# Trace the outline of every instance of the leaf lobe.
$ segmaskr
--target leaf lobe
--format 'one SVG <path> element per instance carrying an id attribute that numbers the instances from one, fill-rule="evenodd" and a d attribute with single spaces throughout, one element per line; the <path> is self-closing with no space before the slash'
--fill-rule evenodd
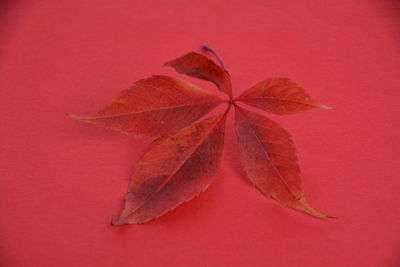
<path id="1" fill-rule="evenodd" d="M 216 96 L 200 88 L 182 80 L 176 79 L 171 77 L 159 75 L 137 81 L 132 87 L 122 92 L 115 98 L 101 111 L 91 116 L 79 116 L 68 114 L 70 117 L 136 136 L 158 136 L 179 129 L 188 125 L 199 119 L 218 105 L 222 100 Z"/>
<path id="2" fill-rule="evenodd" d="M 212 82 L 217 86 L 219 90 L 225 93 L 230 97 L 232 97 L 232 86 L 230 77 L 229 73 L 222 68 L 207 57 L 198 53 L 192 52 L 183 56 L 170 61 L 164 64 L 165 66 L 169 66 L 175 69 L 179 73 L 185 74 L 189 76 L 205 80 Z"/>
<path id="3" fill-rule="evenodd" d="M 142 223 L 158 217 L 179 205 L 180 203 L 188 201 L 206 189 L 210 184 L 219 164 L 222 155 L 225 121 L 226 114 L 212 118 L 207 119 L 188 127 L 182 129 L 174 133 L 163 136 L 157 139 L 151 144 L 137 164 L 125 201 L 125 207 L 118 220 L 113 225 L 132 224 Z"/>
<path id="4" fill-rule="evenodd" d="M 260 82 L 243 92 L 236 100 L 258 108 L 268 112 L 280 115 L 286 115 L 293 114 L 319 108 L 320 109 L 331 109 L 331 108 L 317 103 L 311 99 L 304 89 L 286 78 L 273 77 Z"/>
<path id="5" fill-rule="evenodd" d="M 235 106 L 235 126 L 238 138 L 242 164 L 249 178 L 256 187 L 264 194 L 287 206 L 307 213 L 316 217 L 325 218 L 332 218 L 331 216 L 318 212 L 308 204 L 304 197 L 300 175 L 300 169 L 298 165 L 295 146 L 288 132 L 282 128 L 276 123 L 260 115 L 237 106 Z"/>

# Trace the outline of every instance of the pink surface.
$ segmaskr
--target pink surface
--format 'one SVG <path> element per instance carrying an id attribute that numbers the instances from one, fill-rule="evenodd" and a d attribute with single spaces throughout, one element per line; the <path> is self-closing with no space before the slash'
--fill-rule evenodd
<path id="1" fill-rule="evenodd" d="M 1 165 L 0 172 L 0 266 L 306 266 L 400 266 L 400 190 L 398 153 L 400 78 L 400 5 L 398 1 L 225 1 L 7 1 L 0 2 Z M 148 224 L 112 228 L 109 224 L 112 213 L 119 211 L 134 163 L 150 140 L 137 139 L 67 118 L 63 113 L 91 114 L 103 107 L 111 98 L 137 80 L 153 74 L 165 74 L 180 77 L 216 92 L 212 84 L 187 78 L 161 66 L 166 61 L 198 48 L 204 42 L 209 43 L 220 52 L 231 72 L 235 95 L 266 77 L 285 76 L 305 87 L 317 101 L 336 108 L 330 111 L 316 111 L 285 117 L 273 117 L 291 132 L 299 150 L 306 196 L 316 208 L 340 218 L 330 221 L 320 220 L 280 206 L 260 193 L 247 182 L 241 168 L 230 114 L 224 155 L 221 166 L 210 188 L 198 197 L 159 219 Z"/>

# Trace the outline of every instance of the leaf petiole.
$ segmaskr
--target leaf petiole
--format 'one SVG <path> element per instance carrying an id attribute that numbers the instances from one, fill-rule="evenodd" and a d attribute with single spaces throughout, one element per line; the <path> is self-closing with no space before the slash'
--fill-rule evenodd
<path id="1" fill-rule="evenodd" d="M 219 54 L 218 54 L 216 50 L 215 50 L 210 46 L 206 43 L 205 42 L 202 46 L 202 48 L 208 51 L 209 51 L 216 57 L 220 64 L 222 68 L 226 71 L 227 71 L 227 68 Z"/>

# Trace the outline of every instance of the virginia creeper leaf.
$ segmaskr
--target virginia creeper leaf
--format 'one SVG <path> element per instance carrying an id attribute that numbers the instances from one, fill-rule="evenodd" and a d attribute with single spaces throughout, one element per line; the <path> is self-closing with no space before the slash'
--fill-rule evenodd
<path id="1" fill-rule="evenodd" d="M 309 110 L 318 108 L 323 109 L 331 109 L 331 108 L 317 103 L 313 101 L 303 88 L 300 87 L 286 78 L 270 78 L 256 84 L 256 85 L 243 92 L 236 100 L 269 112 L 281 115 L 285 115 L 308 111 Z"/>
<path id="2" fill-rule="evenodd" d="M 259 114 L 235 106 L 236 114 L 235 125 L 238 138 L 241 160 L 248 177 L 255 186 L 264 194 L 291 208 L 296 209 L 317 217 L 326 218 L 330 218 L 330 216 L 319 212 L 312 208 L 304 198 L 297 157 L 296 153 L 296 149 L 289 133 L 274 122 Z"/>
<path id="3" fill-rule="evenodd" d="M 68 114 L 70 116 L 79 120 L 95 124 L 136 136 L 156 136 L 176 130 L 189 125 L 203 116 L 220 103 L 221 99 L 207 91 L 185 81 L 166 76 L 152 76 L 150 78 L 139 80 L 130 88 L 124 91 L 102 110 L 94 115 L 90 116 L 79 116 Z"/>
<path id="4" fill-rule="evenodd" d="M 164 64 L 167 66 L 173 67 L 177 72 L 193 77 L 205 80 L 212 82 L 217 86 L 219 90 L 225 93 L 231 97 L 232 95 L 232 88 L 231 81 L 229 73 L 222 68 L 207 57 L 198 53 L 192 52 L 183 56 L 170 61 Z"/>
<path id="5" fill-rule="evenodd" d="M 118 220 L 112 225 L 133 224 L 142 223 L 158 217 L 182 203 L 190 200 L 208 187 L 211 182 L 213 177 L 217 170 L 221 157 L 224 140 L 225 114 L 220 116 L 207 119 L 178 131 L 161 137 L 157 139 L 151 144 L 137 164 L 131 182 L 128 192 L 125 198 L 125 206 Z"/>
<path id="6" fill-rule="evenodd" d="M 130 88 L 124 91 L 102 110 L 91 116 L 67 115 L 80 120 L 113 129 L 136 136 L 161 136 L 152 142 L 136 165 L 125 200 L 125 207 L 117 219 L 112 219 L 112 225 L 137 224 L 146 222 L 162 215 L 182 203 L 190 200 L 208 187 L 216 172 L 221 158 L 224 142 L 225 120 L 230 107 L 234 105 L 236 110 L 235 125 L 242 164 L 251 182 L 264 194 L 287 206 L 320 218 L 334 218 L 315 210 L 305 199 L 301 181 L 296 149 L 289 133 L 276 123 L 261 115 L 237 106 L 236 100 L 271 113 L 282 115 L 299 113 L 317 108 L 330 109 L 313 101 L 303 88 L 285 78 L 269 78 L 244 91 L 237 99 L 232 99 L 232 87 L 230 77 L 219 54 L 208 45 L 204 43 L 203 48 L 213 53 L 220 62 L 221 67 L 205 56 L 192 52 L 168 62 L 164 65 L 173 67 L 178 73 L 213 82 L 219 89 L 230 97 L 228 110 L 222 115 L 204 120 L 191 125 L 223 101 L 218 97 L 185 81 L 166 76 L 154 76 L 138 81 Z"/>

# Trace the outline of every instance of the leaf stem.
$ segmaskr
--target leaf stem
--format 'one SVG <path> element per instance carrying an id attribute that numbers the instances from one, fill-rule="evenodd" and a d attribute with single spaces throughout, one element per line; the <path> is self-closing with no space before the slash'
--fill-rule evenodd
<path id="1" fill-rule="evenodd" d="M 211 46 L 206 43 L 205 42 L 202 46 L 202 48 L 208 51 L 209 51 L 216 57 L 220 64 L 222 68 L 226 71 L 227 71 L 227 68 L 219 54 L 218 54 L 216 50 L 214 50 Z"/>
<path id="2" fill-rule="evenodd" d="M 235 106 L 237 105 L 234 103 L 234 99 L 231 99 L 224 101 L 225 102 L 229 105 L 228 106 L 224 113 L 224 117 L 227 113 L 229 113 L 230 110 L 233 104 Z"/>

